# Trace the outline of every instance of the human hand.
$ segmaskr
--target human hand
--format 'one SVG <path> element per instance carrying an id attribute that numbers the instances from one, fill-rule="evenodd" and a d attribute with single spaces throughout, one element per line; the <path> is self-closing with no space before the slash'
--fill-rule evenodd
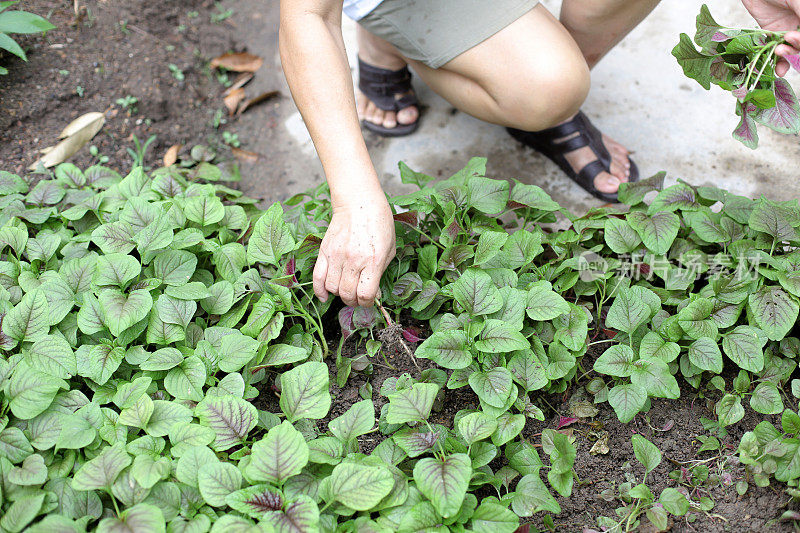
<path id="1" fill-rule="evenodd" d="M 775 48 L 775 54 L 781 58 L 776 67 L 776 74 L 781 77 L 785 76 L 790 67 L 787 57 L 800 54 L 800 31 L 797 31 L 800 26 L 800 0 L 742 0 L 743 4 L 763 29 L 774 31 L 787 31 L 785 39 L 788 44 L 782 44 Z"/>
<path id="2" fill-rule="evenodd" d="M 314 293 L 324 302 L 330 294 L 339 295 L 347 306 L 372 306 L 378 293 L 380 280 L 384 270 L 395 255 L 395 239 L 394 222 L 391 210 L 382 191 L 377 190 L 348 200 L 347 205 L 334 205 L 332 219 L 320 246 L 320 252 L 313 273 Z"/>

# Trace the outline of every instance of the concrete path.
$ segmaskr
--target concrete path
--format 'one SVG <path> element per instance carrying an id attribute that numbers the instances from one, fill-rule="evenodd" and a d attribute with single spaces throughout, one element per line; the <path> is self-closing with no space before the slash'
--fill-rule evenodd
<path id="1" fill-rule="evenodd" d="M 644 177 L 665 169 L 671 182 L 679 177 L 693 184 L 716 184 L 740 194 L 785 199 L 800 198 L 800 140 L 760 128 L 761 144 L 754 152 L 732 139 L 731 133 L 738 121 L 731 96 L 714 87 L 710 93 L 685 77 L 670 52 L 681 32 L 692 33 L 700 2 L 668 1 L 661 6 L 593 71 L 593 89 L 583 109 L 605 133 L 630 147 Z M 419 83 L 418 94 L 427 107 L 418 133 L 402 139 L 386 139 L 366 134 L 371 156 L 386 189 L 392 194 L 405 190 L 398 177 L 397 162 L 403 160 L 416 170 L 447 178 L 473 156 L 487 156 L 489 177 L 512 179 L 540 185 L 562 204 L 579 213 L 598 203 L 565 177 L 552 163 L 531 151 L 518 146 L 500 127 L 484 123 L 453 109 L 449 104 Z M 244 114 L 232 128 L 244 142 L 244 148 L 266 155 L 263 161 L 244 169 L 243 189 L 249 194 L 274 202 L 318 183 L 324 178 L 312 144 L 283 79 L 277 47 L 278 2 L 266 3 L 261 0 L 229 0 L 235 10 L 239 38 L 251 52 L 264 56 L 266 61 L 253 83 L 253 91 L 279 88 L 285 96 L 277 103 Z M 725 25 L 754 26 L 754 22 L 738 2 L 732 0 L 706 0 L 715 18 Z M 355 24 L 347 20 L 344 31 L 351 63 L 355 65 Z M 560 1 L 544 0 L 545 5 L 557 14 Z M 800 76 L 794 75 L 789 80 L 800 91 Z"/>

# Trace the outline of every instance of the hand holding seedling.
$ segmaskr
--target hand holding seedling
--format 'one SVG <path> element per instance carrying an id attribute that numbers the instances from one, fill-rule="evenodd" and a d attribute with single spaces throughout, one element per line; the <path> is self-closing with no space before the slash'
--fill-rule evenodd
<path id="1" fill-rule="evenodd" d="M 787 73 L 789 64 L 800 70 L 800 31 L 782 31 L 799 27 L 800 0 L 742 0 L 761 26 L 761 29 L 741 29 L 725 27 L 716 22 L 704 4 L 697 18 L 697 29 L 694 41 L 682 33 L 680 42 L 672 51 L 687 76 L 694 79 L 707 90 L 713 84 L 731 92 L 736 99 L 735 113 L 742 118 L 733 133 L 733 137 L 752 149 L 758 146 L 757 122 L 783 134 L 796 134 L 800 132 L 800 104 L 790 84 L 781 77 Z"/>
<path id="2" fill-rule="evenodd" d="M 323 301 L 327 300 L 329 293 L 339 295 L 347 306 L 371 306 L 377 295 L 381 276 L 385 268 L 395 255 L 395 242 L 394 223 L 391 210 L 382 192 L 378 191 L 372 194 L 357 195 L 338 205 L 334 204 L 332 219 L 322 242 L 313 277 L 315 294 Z"/>
<path id="3" fill-rule="evenodd" d="M 800 1 L 796 0 L 743 0 L 744 5 L 759 24 L 762 29 L 772 31 L 786 31 L 784 38 L 786 44 L 779 44 L 775 49 L 775 55 L 781 58 L 778 62 L 775 71 L 778 76 L 783 77 L 789 70 L 791 61 L 797 61 L 800 57 L 791 57 L 800 55 L 800 31 L 795 30 L 800 27 Z"/>

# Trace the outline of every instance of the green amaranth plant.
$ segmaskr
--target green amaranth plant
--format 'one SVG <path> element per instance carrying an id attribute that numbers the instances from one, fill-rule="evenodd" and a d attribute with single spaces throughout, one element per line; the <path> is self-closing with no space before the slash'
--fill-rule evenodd
<path id="1" fill-rule="evenodd" d="M 631 475 L 632 480 L 621 484 L 615 496 L 625 505 L 615 510 L 619 518 L 599 517 L 597 521 L 599 526 L 603 527 L 605 532 L 622 532 L 637 531 L 641 523 L 641 518 L 643 514 L 658 531 L 665 531 L 669 529 L 669 515 L 682 516 L 686 514 L 690 508 L 689 502 L 683 494 L 673 487 L 666 487 L 657 498 L 646 484 L 648 475 L 662 462 L 662 455 L 658 447 L 640 435 L 636 434 L 631 438 L 634 454 L 637 460 L 645 468 L 645 473 L 640 482 L 636 483 L 636 477 Z M 600 533 L 595 530 L 585 530 L 584 533 Z"/>
<path id="2" fill-rule="evenodd" d="M 437 367 L 385 379 L 378 392 L 388 400 L 377 412 L 371 387 L 360 388 L 362 399 L 325 425 L 332 402 L 327 355 L 331 332 L 324 329 L 329 306 L 313 298 L 310 273 L 332 209 L 324 185 L 261 212 L 252 201 L 219 182 L 226 177 L 207 148 L 195 146 L 188 161 L 147 174 L 139 167 L 123 178 L 105 167 L 58 166 L 53 179 L 32 184 L 19 176 L 0 172 L 0 313 L 2 320 L 0 467 L 3 494 L 1 528 L 49 531 L 58 526 L 112 531 L 124 524 L 134 531 L 193 528 L 218 532 L 259 523 L 261 530 L 328 531 L 355 529 L 409 531 L 446 526 L 452 531 L 515 531 L 521 519 L 539 512 L 561 512 L 551 488 L 566 498 L 573 491 L 576 448 L 568 435 L 546 428 L 537 443 L 525 428 L 530 419 L 544 420 L 545 394 L 584 384 L 596 403 L 608 401 L 624 422 L 649 408 L 649 397 L 678 397 L 677 375 L 696 388 L 709 376 L 724 390 L 723 368 L 726 364 L 745 371 L 718 404 L 719 427 L 738 422 L 743 394 L 757 412 L 780 412 L 784 386 L 795 367 L 800 340 L 787 336 L 798 317 L 800 213 L 797 203 L 746 199 L 718 189 L 681 183 L 662 190 L 663 174 L 623 188 L 619 197 L 629 206 L 595 209 L 580 218 L 570 215 L 537 186 L 485 178 L 485 159 L 475 159 L 453 177 L 437 183 L 401 164 L 401 177 L 420 190 L 397 198 L 397 256 L 381 281 L 383 311 L 352 309 L 339 313 L 342 335 L 356 339 L 356 357 L 336 351 L 337 383 L 344 385 L 350 372 L 369 372 L 389 344 L 420 341 L 420 332 L 396 327 L 409 316 L 428 325 L 433 333 L 415 351 Z M 450 389 L 464 388 L 474 400 L 445 425 L 428 420 Z M 381 442 L 368 454 L 362 453 L 360 437 L 369 434 Z M 640 496 L 632 510 L 657 513 L 652 501 Z M 570 217 L 568 230 L 549 229 L 558 216 Z M 585 357 L 590 347 L 610 345 L 599 359 Z M 276 406 L 265 398 L 278 391 Z"/>
<path id="3" fill-rule="evenodd" d="M 800 132 L 800 105 L 790 83 L 774 74 L 777 58 L 775 51 L 778 46 L 785 43 L 784 38 L 785 32 L 776 32 L 760 29 L 738 29 L 721 26 L 713 19 L 707 6 L 703 5 L 697 19 L 697 31 L 693 42 L 687 34 L 681 34 L 680 42 L 672 51 L 687 76 L 695 80 L 708 91 L 712 83 L 733 94 L 736 99 L 735 112 L 741 119 L 733 134 L 735 138 L 753 150 L 758 144 L 757 123 L 784 134 L 796 134 Z M 794 56 L 789 60 L 794 69 L 800 70 L 800 57 Z"/>
<path id="4" fill-rule="evenodd" d="M 48 21 L 42 17 L 25 11 L 15 10 L 8 10 L 9 7 L 17 3 L 19 0 L 5 0 L 0 2 L 0 50 L 4 50 L 26 61 L 27 57 L 24 51 L 14 39 L 9 34 L 30 34 L 44 32 L 56 28 Z M 8 74 L 8 70 L 0 65 L 0 75 Z"/>

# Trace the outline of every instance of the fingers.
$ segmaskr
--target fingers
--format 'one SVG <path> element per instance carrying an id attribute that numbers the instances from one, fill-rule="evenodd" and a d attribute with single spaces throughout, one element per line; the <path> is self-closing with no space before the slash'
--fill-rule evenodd
<path id="1" fill-rule="evenodd" d="M 362 269 L 351 264 L 345 266 L 342 274 L 338 293 L 343 302 L 347 305 L 353 307 L 358 305 L 357 292 L 357 288 L 359 281 L 359 277 Z"/>
<path id="2" fill-rule="evenodd" d="M 328 269 L 328 261 L 326 255 L 320 250 L 313 272 L 313 286 L 315 295 L 323 302 L 327 301 L 329 295 L 325 288 Z"/>
<path id="3" fill-rule="evenodd" d="M 379 292 L 379 285 L 383 269 L 374 265 L 370 265 L 362 270 L 359 277 L 356 294 L 358 306 L 367 307 L 372 306 Z"/>
<path id="4" fill-rule="evenodd" d="M 342 275 L 343 264 L 341 255 L 335 253 L 329 258 L 328 263 L 327 272 L 325 282 L 325 290 L 330 293 L 335 295 L 340 293 L 340 286 Z"/>
<path id="5" fill-rule="evenodd" d="M 785 76 L 790 69 L 790 65 L 794 65 L 796 68 L 800 67 L 800 58 L 796 57 L 800 52 L 800 32 L 794 31 L 786 34 L 785 39 L 788 44 L 782 44 L 776 47 L 775 52 L 779 59 L 775 70 L 777 75 L 781 77 Z"/>

